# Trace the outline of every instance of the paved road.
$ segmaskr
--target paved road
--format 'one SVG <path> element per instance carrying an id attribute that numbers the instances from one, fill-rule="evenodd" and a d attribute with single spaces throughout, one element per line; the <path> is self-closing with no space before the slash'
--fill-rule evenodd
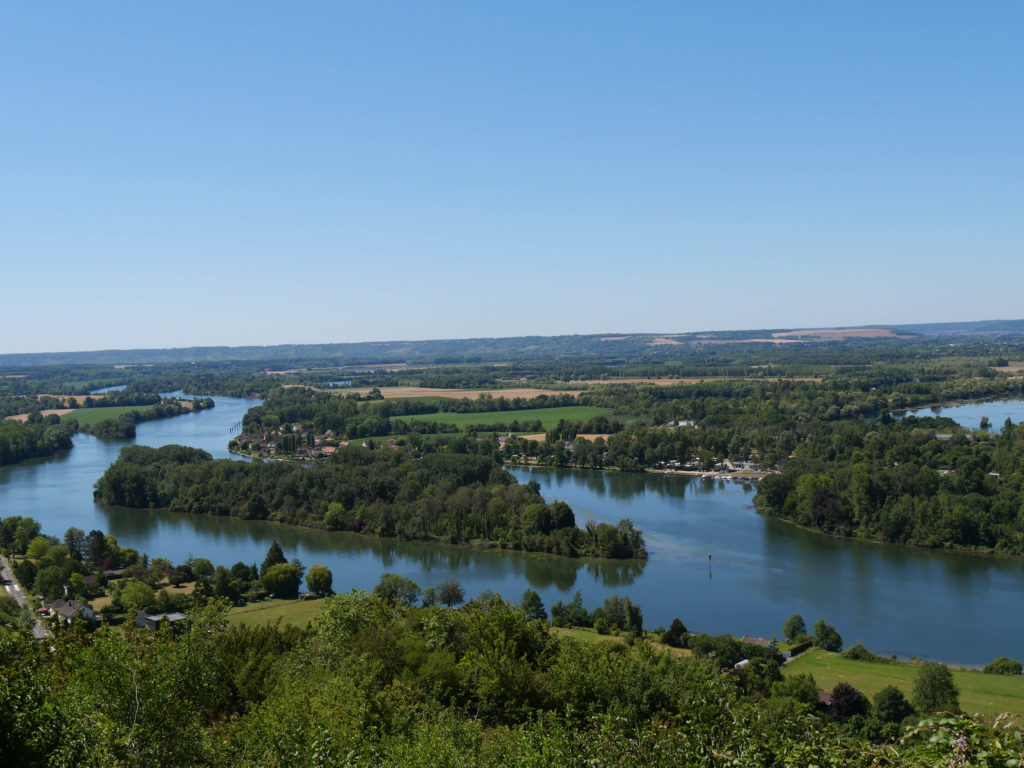
<path id="1" fill-rule="evenodd" d="M 9 594 L 22 606 L 28 610 L 30 610 L 23 594 L 9 566 L 7 559 L 2 555 L 0 555 L 0 579 Z M 42 622 L 37 619 L 33 627 L 33 636 L 38 640 L 42 640 L 50 636 L 50 632 L 45 627 Z"/>

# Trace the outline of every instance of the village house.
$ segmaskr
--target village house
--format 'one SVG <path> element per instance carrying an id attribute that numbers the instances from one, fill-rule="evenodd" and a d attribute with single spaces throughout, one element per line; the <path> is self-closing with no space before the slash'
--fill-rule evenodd
<path id="1" fill-rule="evenodd" d="M 148 614 L 143 611 L 137 611 L 135 621 L 135 626 L 139 628 L 144 628 L 154 631 L 158 630 L 162 621 L 166 621 L 174 633 L 182 632 L 188 625 L 189 617 L 185 614 L 177 612 L 154 614 Z"/>
<path id="2" fill-rule="evenodd" d="M 48 615 L 52 618 L 70 624 L 76 616 L 80 616 L 87 621 L 94 621 L 96 618 L 96 613 L 88 604 L 79 602 L 75 600 L 57 599 L 50 603 L 48 607 Z"/>

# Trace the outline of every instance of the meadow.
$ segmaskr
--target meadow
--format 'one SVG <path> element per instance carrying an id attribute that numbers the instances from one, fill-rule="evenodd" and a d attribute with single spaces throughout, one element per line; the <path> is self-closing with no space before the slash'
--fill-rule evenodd
<path id="1" fill-rule="evenodd" d="M 115 419 L 125 413 L 136 411 L 143 412 L 152 410 L 152 406 L 144 405 L 136 405 L 132 406 L 97 407 L 87 408 L 80 408 L 61 416 L 62 422 L 77 420 L 80 426 L 92 426 L 104 420 Z"/>
<path id="2" fill-rule="evenodd" d="M 232 608 L 228 615 L 228 622 L 252 626 L 261 625 L 279 620 L 282 624 L 303 627 L 320 613 L 324 605 L 323 599 L 313 599 L 297 600 L 271 599 L 250 603 L 244 606 Z"/>
<path id="3" fill-rule="evenodd" d="M 462 429 L 470 425 L 509 424 L 517 420 L 520 424 L 539 420 L 546 431 L 556 426 L 560 420 L 585 422 L 590 419 L 600 416 L 611 418 L 615 415 L 614 409 L 592 406 L 565 406 L 552 408 L 541 408 L 511 411 L 492 411 L 472 413 L 443 412 L 432 414 L 423 414 L 405 417 L 409 420 L 426 421 L 454 425 Z"/>
<path id="4" fill-rule="evenodd" d="M 819 689 L 830 690 L 840 682 L 849 683 L 870 698 L 889 685 L 898 687 L 909 699 L 919 670 L 913 663 L 899 662 L 888 663 L 847 659 L 838 654 L 813 649 L 783 667 L 783 675 L 802 673 L 813 675 Z M 978 670 L 952 669 L 954 681 L 960 691 L 960 707 L 966 713 L 991 719 L 1004 712 L 1009 712 L 1019 716 L 1024 712 L 1024 675 L 1004 675 L 986 674 Z"/>

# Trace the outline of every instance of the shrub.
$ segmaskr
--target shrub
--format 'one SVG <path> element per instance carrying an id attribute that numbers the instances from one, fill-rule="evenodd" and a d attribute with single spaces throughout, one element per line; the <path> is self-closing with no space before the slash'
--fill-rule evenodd
<path id="1" fill-rule="evenodd" d="M 989 674 L 1016 675 L 1022 674 L 1022 666 L 1021 662 L 1005 657 L 999 657 L 992 662 L 984 667 L 982 671 Z"/>

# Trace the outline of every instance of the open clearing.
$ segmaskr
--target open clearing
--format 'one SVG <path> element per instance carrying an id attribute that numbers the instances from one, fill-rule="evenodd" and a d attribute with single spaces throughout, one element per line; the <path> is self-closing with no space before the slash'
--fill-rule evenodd
<path id="1" fill-rule="evenodd" d="M 45 409 L 38 412 L 44 417 L 53 414 L 61 416 L 72 412 L 76 409 L 67 408 L 69 409 Z M 30 413 L 24 413 L 5 417 L 9 420 L 23 422 L 27 422 Z"/>
<path id="2" fill-rule="evenodd" d="M 248 604 L 244 606 L 232 608 L 228 615 L 228 622 L 252 626 L 266 624 L 280 619 L 282 624 L 289 624 L 302 628 L 320 613 L 326 603 L 321 599 L 286 600 L 276 599 L 270 599 L 264 601 Z"/>
<path id="3" fill-rule="evenodd" d="M 820 377 L 767 377 L 753 376 L 749 377 L 715 376 L 708 377 L 658 378 L 625 378 L 572 380 L 567 383 L 574 385 L 585 385 L 590 386 L 620 384 L 651 384 L 665 386 L 677 384 L 695 384 L 722 381 L 755 381 L 771 383 L 779 383 L 783 381 L 791 381 L 820 383 L 824 380 Z"/>
<path id="4" fill-rule="evenodd" d="M 450 424 L 463 428 L 469 425 L 477 425 L 510 424 L 514 421 L 521 423 L 540 420 L 543 429 L 547 430 L 556 426 L 560 420 L 575 421 L 585 421 L 600 416 L 612 417 L 614 413 L 613 409 L 591 406 L 566 406 L 564 407 L 470 413 L 444 412 L 440 413 L 411 415 L 402 418 L 406 420 L 414 420 Z"/>
<path id="5" fill-rule="evenodd" d="M 785 675 L 800 673 L 812 674 L 819 688 L 830 691 L 838 682 L 847 682 L 872 699 L 885 686 L 894 685 L 910 698 L 919 668 L 909 663 L 881 663 L 846 659 L 837 654 L 814 649 L 782 668 Z M 952 669 L 953 678 L 960 691 L 960 706 L 965 712 L 993 718 L 1004 711 L 1019 715 L 1024 712 L 1024 675 L 1013 676 L 985 674 L 976 670 Z"/>
<path id="6" fill-rule="evenodd" d="M 381 387 L 380 392 L 385 399 L 408 399 L 433 397 L 447 399 L 463 399 L 476 400 L 485 394 L 495 398 L 503 397 L 507 399 L 517 398 L 532 399 L 540 396 L 579 395 L 581 390 L 565 391 L 528 388 L 518 388 L 493 390 L 479 389 L 452 389 L 421 387 Z M 372 388 L 344 388 L 326 390 L 338 395 L 357 394 L 364 396 L 370 392 Z"/>
<path id="7" fill-rule="evenodd" d="M 999 366 L 993 367 L 994 370 L 1005 373 L 1016 374 L 1024 372 L 1024 361 L 1011 361 L 1005 366 Z"/>
<path id="8" fill-rule="evenodd" d="M 108 419 L 115 419 L 122 414 L 134 411 L 144 412 L 153 409 L 148 405 L 141 405 L 137 406 L 126 406 L 81 408 L 64 414 L 61 418 L 62 421 L 77 420 L 80 426 L 91 426 Z"/>
<path id="9" fill-rule="evenodd" d="M 60 399 L 65 406 L 72 407 L 81 407 L 86 398 L 90 398 L 94 401 L 102 400 L 106 397 L 105 392 L 91 395 L 72 395 L 74 396 L 40 394 L 36 395 L 37 400 L 46 397 Z"/>
<path id="10" fill-rule="evenodd" d="M 543 442 L 546 438 L 546 433 L 539 433 L 537 434 L 527 434 L 517 436 L 522 440 L 528 440 L 538 442 Z M 576 438 L 582 438 L 590 442 L 594 442 L 598 437 L 605 439 L 611 436 L 608 434 L 598 434 L 578 434 Z"/>
<path id="11" fill-rule="evenodd" d="M 879 328 L 857 328 L 855 329 L 829 329 L 797 330 L 773 333 L 772 337 L 776 339 L 793 338 L 813 338 L 825 340 L 834 340 L 876 338 L 907 338 L 911 336 L 904 334 L 898 334 L 889 329 Z"/>

